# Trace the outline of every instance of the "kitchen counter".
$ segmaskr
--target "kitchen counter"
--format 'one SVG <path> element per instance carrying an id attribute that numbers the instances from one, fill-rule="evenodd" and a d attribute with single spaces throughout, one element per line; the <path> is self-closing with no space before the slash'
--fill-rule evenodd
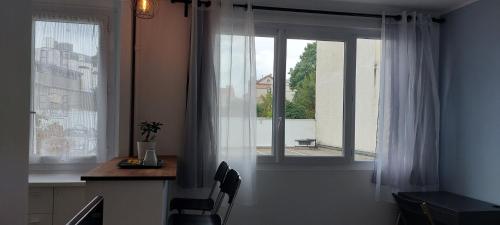
<path id="1" fill-rule="evenodd" d="M 160 156 L 159 158 L 164 160 L 163 167 L 156 169 L 120 169 L 116 164 L 127 157 L 121 157 L 113 159 L 98 166 L 82 176 L 80 179 L 86 182 L 87 201 L 101 195 L 104 199 L 104 224 L 111 225 L 117 224 L 124 225 L 165 225 L 167 220 L 168 206 L 168 188 L 171 182 L 177 178 L 177 156 Z"/>
<path id="2" fill-rule="evenodd" d="M 81 176 L 81 180 L 85 181 L 94 180 L 94 181 L 99 180 L 103 181 L 108 180 L 175 180 L 177 175 L 177 156 L 159 156 L 160 159 L 164 160 L 163 166 L 158 169 L 120 169 L 117 165 L 120 161 L 128 157 L 120 157 L 116 158 L 104 163 L 85 174 Z"/>

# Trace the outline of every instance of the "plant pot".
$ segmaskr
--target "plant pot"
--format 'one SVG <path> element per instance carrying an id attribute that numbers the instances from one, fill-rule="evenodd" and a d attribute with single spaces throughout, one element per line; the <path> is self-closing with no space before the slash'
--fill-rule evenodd
<path id="1" fill-rule="evenodd" d="M 151 150 L 156 151 L 156 142 L 137 142 L 138 160 L 142 161 L 141 162 L 145 159 L 144 158 L 146 151 Z"/>

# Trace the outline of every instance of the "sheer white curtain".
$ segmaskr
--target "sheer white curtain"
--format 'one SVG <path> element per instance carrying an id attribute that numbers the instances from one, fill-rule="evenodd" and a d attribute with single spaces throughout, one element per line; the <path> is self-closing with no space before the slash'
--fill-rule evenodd
<path id="1" fill-rule="evenodd" d="M 377 146 L 376 177 L 377 188 L 380 192 L 381 187 L 388 187 L 392 192 L 401 191 L 430 190 L 437 189 L 439 184 L 438 169 L 439 123 L 438 72 L 438 56 L 439 26 L 427 15 L 411 13 L 412 20 L 397 20 L 384 17 L 382 27 L 382 55 L 381 78 Z M 407 14 L 403 13 L 401 18 L 407 18 Z"/>
<path id="2" fill-rule="evenodd" d="M 37 13 L 33 18 L 32 86 L 32 132 L 30 156 L 30 163 L 90 163 L 104 161 L 113 153 L 107 150 L 106 140 L 107 136 L 106 116 L 107 112 L 107 79 L 103 53 L 103 21 L 97 18 L 60 15 L 53 13 Z"/>
<path id="3" fill-rule="evenodd" d="M 255 84 L 256 80 L 255 65 L 255 43 L 253 13 L 251 9 L 234 9 L 232 0 L 222 0 L 219 25 L 218 48 L 219 52 L 215 51 L 217 65 L 221 65 L 216 70 L 218 75 L 219 103 L 219 150 L 218 159 L 227 161 L 229 165 L 240 173 L 242 180 L 237 202 L 248 204 L 253 203 L 253 193 L 255 182 L 256 148 L 255 132 L 256 118 L 256 105 Z"/>

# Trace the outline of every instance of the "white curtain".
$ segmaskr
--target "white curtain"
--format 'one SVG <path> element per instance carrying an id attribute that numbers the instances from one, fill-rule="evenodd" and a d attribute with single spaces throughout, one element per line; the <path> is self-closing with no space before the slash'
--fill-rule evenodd
<path id="1" fill-rule="evenodd" d="M 377 141 L 376 182 L 379 193 L 382 187 L 389 188 L 392 192 L 403 191 L 424 191 L 437 189 L 439 184 L 438 169 L 439 124 L 440 120 L 438 90 L 438 70 L 439 26 L 432 22 L 431 16 L 414 13 L 409 15 L 403 13 L 402 18 L 412 17 L 412 19 L 397 20 L 384 17 L 382 27 L 382 61 L 378 129 Z"/>
<path id="2" fill-rule="evenodd" d="M 37 13 L 33 18 L 32 86 L 32 143 L 30 153 L 30 163 L 92 163 L 104 161 L 114 153 L 107 151 L 106 141 L 107 137 L 106 115 L 107 111 L 107 79 L 103 53 L 103 32 L 104 22 L 98 18 L 61 15 L 53 13 Z"/>
<path id="3" fill-rule="evenodd" d="M 255 181 L 256 149 L 255 131 L 256 119 L 256 105 L 255 84 L 256 80 L 255 63 L 255 43 L 253 13 L 251 9 L 233 8 L 233 0 L 221 0 L 220 17 L 217 42 L 218 51 L 214 51 L 216 60 L 216 74 L 218 74 L 219 110 L 219 147 L 218 161 L 226 160 L 229 165 L 240 173 L 242 180 L 237 202 L 247 204 L 252 204 Z M 247 2 L 250 6 L 252 2 Z"/>
<path id="4" fill-rule="evenodd" d="M 254 27 L 252 10 L 234 9 L 232 0 L 222 0 L 215 2 L 211 8 L 198 8 L 196 1 L 192 3 L 191 44 L 189 79 L 187 89 L 188 96 L 187 100 L 185 148 L 181 154 L 180 167 L 180 180 L 183 186 L 189 188 L 209 186 L 218 163 L 225 161 L 240 173 L 242 180 L 236 203 L 252 204 L 255 181 L 256 152 L 255 139 L 256 110 L 255 91 L 256 76 L 255 71 Z"/>

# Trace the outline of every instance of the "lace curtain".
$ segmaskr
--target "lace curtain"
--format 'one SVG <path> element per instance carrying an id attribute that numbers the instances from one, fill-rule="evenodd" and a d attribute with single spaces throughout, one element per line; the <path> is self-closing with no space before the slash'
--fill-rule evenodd
<path id="1" fill-rule="evenodd" d="M 105 161 L 111 153 L 107 151 L 106 139 L 107 85 L 106 67 L 104 67 L 103 40 L 103 21 L 97 18 L 60 15 L 52 13 L 39 13 L 33 17 L 32 30 L 33 41 L 32 48 L 32 114 L 30 162 L 54 164 L 61 163 L 91 163 Z"/>

